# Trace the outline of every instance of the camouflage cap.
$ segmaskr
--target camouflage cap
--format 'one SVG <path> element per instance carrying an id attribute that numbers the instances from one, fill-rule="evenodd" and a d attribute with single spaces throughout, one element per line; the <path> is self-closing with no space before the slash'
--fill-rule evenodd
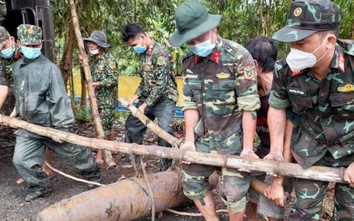
<path id="1" fill-rule="evenodd" d="M 101 31 L 93 31 L 90 36 L 89 38 L 83 38 L 84 41 L 90 41 L 95 43 L 99 46 L 103 48 L 107 48 L 111 46 L 107 43 L 107 38 L 105 33 Z"/>
<path id="2" fill-rule="evenodd" d="M 17 27 L 17 35 L 22 45 L 36 45 L 41 44 L 42 40 L 42 29 L 38 26 L 27 24 L 22 24 Z"/>
<path id="3" fill-rule="evenodd" d="M 186 1 L 179 6 L 176 10 L 175 15 L 177 30 L 171 35 L 169 39 L 169 43 L 174 46 L 179 47 L 185 43 L 200 36 L 208 31 L 218 27 L 222 19 L 222 15 L 209 14 L 207 8 L 202 4 L 198 1 Z"/>
<path id="4" fill-rule="evenodd" d="M 0 49 L 3 47 L 4 41 L 8 39 L 10 36 L 9 32 L 2 26 L 0 26 Z"/>
<path id="5" fill-rule="evenodd" d="M 291 3 L 290 11 L 288 15 L 287 26 L 273 34 L 272 38 L 278 41 L 285 42 L 293 42 L 301 40 L 319 31 L 334 30 L 338 30 L 340 21 L 340 7 L 329 0 L 296 0 Z"/>

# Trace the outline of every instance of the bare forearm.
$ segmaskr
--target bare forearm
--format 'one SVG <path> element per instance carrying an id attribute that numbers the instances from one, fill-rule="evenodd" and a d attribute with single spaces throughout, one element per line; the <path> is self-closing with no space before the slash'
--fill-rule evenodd
<path id="1" fill-rule="evenodd" d="M 285 109 L 277 109 L 270 107 L 268 113 L 268 123 L 270 134 L 271 147 L 270 151 L 273 152 L 278 152 L 283 153 L 284 138 L 284 134 L 286 123 L 286 114 Z"/>
<path id="2" fill-rule="evenodd" d="M 4 103 L 7 97 L 9 89 L 8 86 L 2 85 L 0 85 L 0 110 L 1 110 Z"/>
<path id="3" fill-rule="evenodd" d="M 188 142 L 194 142 L 195 140 L 194 132 L 194 128 L 197 123 L 199 120 L 199 114 L 198 110 L 190 109 L 185 111 L 184 110 L 185 124 L 186 128 L 186 132 L 185 141 Z"/>
<path id="4" fill-rule="evenodd" d="M 254 139 L 255 135 L 256 127 L 256 118 L 252 116 L 252 112 L 244 111 L 243 114 L 242 119 L 243 137 L 243 150 L 253 150 Z"/>

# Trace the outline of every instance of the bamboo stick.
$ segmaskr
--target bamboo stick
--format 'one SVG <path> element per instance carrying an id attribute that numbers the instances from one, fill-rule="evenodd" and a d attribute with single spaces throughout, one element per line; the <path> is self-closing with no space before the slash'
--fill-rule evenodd
<path id="1" fill-rule="evenodd" d="M 2 115 L 0 115 L 0 122 L 16 127 L 25 129 L 43 136 L 50 137 L 55 136 L 60 139 L 67 142 L 92 148 L 99 149 L 103 149 L 115 151 L 119 151 L 123 153 L 132 153 L 138 155 L 151 156 L 188 161 L 188 162 L 229 168 L 244 169 L 259 171 L 281 175 L 283 176 L 294 177 L 305 179 L 318 180 L 330 182 L 346 183 L 343 179 L 344 168 L 336 168 L 317 166 L 313 166 L 307 169 L 303 169 L 299 164 L 275 161 L 255 159 L 250 159 L 234 156 L 205 153 L 201 153 L 192 151 L 184 151 L 177 149 L 167 148 L 159 146 L 147 146 L 135 144 L 130 144 L 121 142 L 117 142 L 84 137 L 74 134 L 40 126 L 21 120 Z"/>
<path id="2" fill-rule="evenodd" d="M 161 128 L 157 125 L 145 115 L 138 110 L 134 105 L 130 104 L 129 103 L 128 101 L 123 98 L 120 97 L 119 100 L 120 103 L 125 107 L 130 110 L 133 116 L 137 118 L 145 125 L 150 129 L 157 135 L 164 140 L 170 144 L 174 147 L 178 147 L 182 142 L 183 141 L 176 138 Z"/>
<path id="3" fill-rule="evenodd" d="M 105 137 L 100 117 L 98 111 L 96 95 L 95 94 L 94 89 L 91 85 L 92 81 L 92 77 L 90 71 L 90 69 L 88 63 L 88 58 L 85 50 L 84 45 L 81 34 L 75 5 L 74 0 L 70 0 L 70 5 L 73 25 L 75 32 L 79 48 L 80 54 L 82 56 L 83 60 L 82 66 L 85 74 L 87 90 L 88 92 L 90 103 L 92 113 L 92 117 L 95 125 L 96 130 L 97 138 L 102 139 Z M 106 165 L 107 164 L 109 167 L 113 167 L 117 165 L 115 163 L 111 154 L 110 151 L 106 150 L 104 152 Z"/>

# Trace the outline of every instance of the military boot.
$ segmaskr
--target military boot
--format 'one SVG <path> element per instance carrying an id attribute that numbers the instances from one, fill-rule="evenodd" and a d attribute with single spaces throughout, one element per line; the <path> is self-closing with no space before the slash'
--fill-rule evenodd
<path id="1" fill-rule="evenodd" d="M 26 203 L 27 202 L 30 202 L 41 197 L 45 197 L 50 195 L 53 191 L 52 187 L 47 187 L 43 189 L 39 189 L 34 191 L 29 191 L 25 198 Z"/>

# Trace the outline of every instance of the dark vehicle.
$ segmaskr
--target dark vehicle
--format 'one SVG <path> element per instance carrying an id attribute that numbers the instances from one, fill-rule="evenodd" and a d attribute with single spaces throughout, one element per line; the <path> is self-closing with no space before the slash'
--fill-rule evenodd
<path id="1" fill-rule="evenodd" d="M 0 0 L 0 20 L 2 20 L 2 24 L 9 32 L 13 36 L 17 38 L 16 33 L 16 29 L 18 25 L 23 24 L 30 24 L 37 25 L 41 27 L 43 31 L 43 47 L 42 51 L 45 56 L 55 63 L 55 55 L 54 51 L 55 47 L 54 40 L 54 28 L 53 17 L 51 8 L 49 0 Z"/>

